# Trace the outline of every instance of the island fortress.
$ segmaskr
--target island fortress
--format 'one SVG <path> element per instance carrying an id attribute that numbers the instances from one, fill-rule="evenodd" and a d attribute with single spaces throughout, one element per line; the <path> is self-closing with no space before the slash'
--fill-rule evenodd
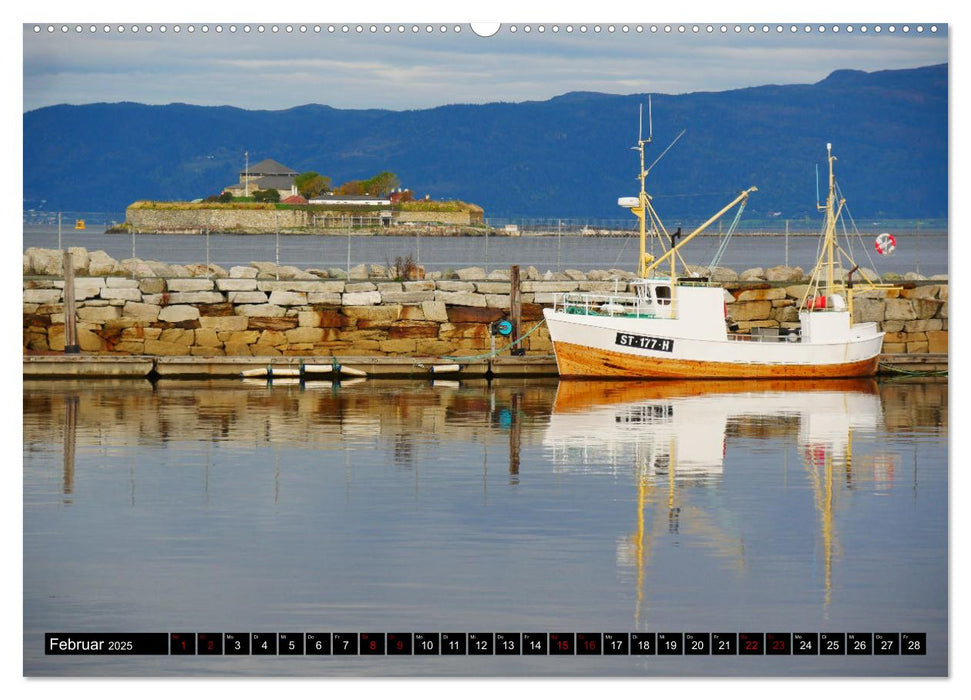
<path id="1" fill-rule="evenodd" d="M 239 174 L 239 181 L 222 189 L 224 197 L 189 202 L 136 201 L 126 209 L 125 225 L 109 229 L 108 233 L 143 233 L 188 234 L 217 233 L 259 234 L 278 232 L 345 235 L 352 229 L 358 234 L 395 233 L 411 233 L 395 227 L 400 224 L 427 227 L 427 235 L 482 235 L 486 232 L 483 208 L 466 202 L 433 200 L 405 201 L 401 199 L 401 191 L 389 195 L 324 193 L 305 199 L 298 191 L 297 180 L 300 173 L 271 158 L 245 167 Z M 278 196 L 279 201 L 253 201 L 254 194 L 269 192 Z"/>

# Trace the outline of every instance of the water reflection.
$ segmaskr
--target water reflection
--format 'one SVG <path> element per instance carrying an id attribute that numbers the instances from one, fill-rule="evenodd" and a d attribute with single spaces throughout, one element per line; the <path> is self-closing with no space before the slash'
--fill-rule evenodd
<path id="1" fill-rule="evenodd" d="M 832 576 L 837 539 L 835 515 L 840 484 L 833 484 L 839 474 L 845 488 L 853 488 L 854 463 L 852 449 L 854 432 L 874 435 L 882 429 L 881 400 L 875 380 L 868 379 L 812 381 L 785 381 L 560 382 L 544 442 L 557 468 L 571 470 L 633 471 L 637 489 L 637 530 L 618 543 L 617 564 L 637 571 L 635 624 L 641 623 L 646 571 L 649 565 L 652 544 L 666 533 L 674 536 L 686 529 L 713 554 L 735 569 L 746 567 L 744 535 L 730 523 L 738 520 L 723 517 L 726 504 L 719 496 L 730 439 L 794 441 L 810 482 L 824 567 L 824 609 L 832 600 Z M 862 466 L 872 474 L 871 482 L 891 487 L 898 459 L 897 454 L 878 452 L 864 457 Z M 714 495 L 701 506 L 692 504 L 683 493 L 689 489 L 703 489 Z"/>
<path id="2" fill-rule="evenodd" d="M 165 629 L 169 628 L 339 630 L 378 629 L 774 630 L 925 631 L 939 641 L 926 659 L 906 659 L 912 670 L 947 668 L 947 383 L 817 382 L 813 383 L 480 381 L 474 382 L 368 381 L 351 384 L 212 381 L 23 382 L 25 663 L 35 670 L 52 668 L 37 639 L 50 629 Z M 685 666 L 659 657 L 647 666 L 611 666 L 612 672 L 684 674 Z M 401 672 L 459 673 L 463 668 L 409 659 Z M 788 666 L 774 659 L 771 673 L 821 673 L 794 658 Z M 874 661 L 845 658 L 846 668 L 871 674 Z M 551 659 L 544 673 L 568 673 Z M 370 671 L 391 673 L 387 658 Z M 703 666 L 730 675 L 736 666 Z M 901 660 L 876 672 L 897 673 Z"/>
<path id="3" fill-rule="evenodd" d="M 77 411 L 79 399 L 74 395 L 65 397 L 65 408 L 63 448 L 64 455 L 63 462 L 63 491 L 65 503 L 70 503 L 74 488 L 74 471 Z"/>
<path id="4" fill-rule="evenodd" d="M 129 381 L 79 382 L 24 381 L 24 453 L 49 451 L 60 442 L 63 456 L 62 494 L 69 501 L 75 487 L 76 446 L 149 447 L 170 443 L 227 444 L 238 446 L 313 449 L 338 446 L 349 449 L 378 444 L 388 445 L 394 466 L 409 471 L 418 470 L 422 447 L 442 443 L 507 443 L 509 484 L 519 483 L 522 446 L 540 443 L 549 450 L 554 471 L 621 473 L 634 468 L 638 482 L 715 486 L 722 479 L 728 440 L 779 441 L 795 441 L 804 464 L 825 491 L 826 470 L 836 468 L 847 489 L 860 479 L 876 488 L 893 488 L 900 461 L 878 453 L 852 460 L 853 432 L 937 432 L 947 427 L 947 383 L 880 384 L 868 379 L 813 382 L 720 381 L 656 382 L 558 382 L 551 380 L 484 382 L 371 381 L 361 379 L 340 383 L 260 380 L 150 383 Z"/>
<path id="5" fill-rule="evenodd" d="M 528 444 L 535 444 L 536 431 L 546 419 L 556 390 L 556 380 L 505 383 L 352 380 L 340 382 L 286 380 L 244 380 L 141 382 L 131 380 L 91 382 L 25 380 L 24 385 L 24 453 L 49 452 L 58 441 L 63 445 L 63 494 L 67 503 L 74 489 L 74 464 L 76 448 L 162 448 L 167 445 L 196 446 L 205 452 L 204 488 L 207 500 L 212 445 L 257 450 L 268 448 L 274 452 L 274 500 L 279 499 L 279 449 L 316 450 L 342 449 L 348 456 L 348 489 L 351 483 L 350 454 L 359 449 L 386 448 L 394 467 L 416 474 L 416 490 L 422 455 L 445 443 L 482 444 L 484 452 L 483 479 L 488 473 L 488 444 L 500 441 L 508 443 L 508 459 L 504 466 L 511 484 L 518 484 L 525 424 Z M 493 449 L 492 460 L 501 459 L 502 453 Z M 52 432 L 61 434 L 52 442 Z"/>

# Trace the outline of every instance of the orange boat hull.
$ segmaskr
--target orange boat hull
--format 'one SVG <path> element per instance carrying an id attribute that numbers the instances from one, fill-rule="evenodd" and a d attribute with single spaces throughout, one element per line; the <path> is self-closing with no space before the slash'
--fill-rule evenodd
<path id="1" fill-rule="evenodd" d="M 670 358 L 643 357 L 564 342 L 553 342 L 559 375 L 563 377 L 666 378 L 718 378 L 729 379 L 752 378 L 840 378 L 873 376 L 876 372 L 880 356 L 852 362 L 822 365 L 772 364 L 738 363 L 710 361 L 682 360 Z"/>

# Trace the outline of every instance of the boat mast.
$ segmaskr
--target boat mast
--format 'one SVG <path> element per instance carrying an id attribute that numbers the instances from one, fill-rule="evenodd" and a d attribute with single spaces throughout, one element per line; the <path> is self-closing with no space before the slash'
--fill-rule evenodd
<path id="1" fill-rule="evenodd" d="M 640 188 L 637 206 L 630 209 L 639 218 L 639 253 L 637 269 L 637 277 L 646 278 L 656 257 L 646 251 L 646 241 L 647 233 L 646 220 L 649 214 L 652 222 L 652 234 L 657 235 L 656 225 L 659 221 L 656 213 L 650 203 L 650 198 L 646 191 L 645 182 L 651 168 L 663 157 L 667 150 L 649 167 L 645 167 L 645 146 L 653 142 L 652 102 L 649 95 L 648 100 L 649 124 L 649 136 L 645 139 L 642 134 L 643 126 L 643 108 L 640 109 L 638 145 L 632 149 L 638 151 L 640 164 L 638 179 L 640 183 Z M 675 270 L 672 260 L 671 275 L 673 285 Z M 684 132 L 675 139 L 676 142 Z"/>
<path id="2" fill-rule="evenodd" d="M 649 98 L 649 136 L 645 139 L 642 135 L 642 107 L 639 128 L 638 146 L 631 149 L 639 151 L 640 167 L 639 174 L 640 188 L 637 206 L 631 207 L 631 212 L 639 218 L 639 254 L 637 270 L 637 277 L 644 279 L 664 261 L 670 259 L 670 279 L 672 291 L 677 282 L 675 257 L 679 255 L 678 251 L 691 239 L 702 232 L 735 205 L 746 199 L 751 192 L 757 191 L 756 186 L 744 191 L 729 204 L 677 244 L 670 237 L 665 242 L 658 230 L 666 232 L 650 202 L 650 197 L 646 192 L 645 181 L 649 172 L 654 166 L 681 137 L 685 132 L 681 132 L 661 155 L 649 167 L 645 167 L 645 145 L 652 143 L 653 131 L 650 96 Z M 667 247 L 666 251 L 658 258 L 646 252 L 646 218 L 650 213 L 652 224 L 652 231 L 662 242 L 662 250 Z M 672 304 L 676 303 L 672 295 Z"/>
<path id="3" fill-rule="evenodd" d="M 835 247 L 835 235 L 836 223 L 842 208 L 846 200 L 841 199 L 837 202 L 834 171 L 833 165 L 836 159 L 831 152 L 832 144 L 827 142 L 827 156 L 829 169 L 828 190 L 825 208 L 826 214 L 826 222 L 824 240 L 826 275 L 826 293 L 831 294 L 835 292 L 834 277 L 835 257 L 834 253 Z M 823 210 L 823 206 L 817 205 L 817 210 Z"/>
<path id="4" fill-rule="evenodd" d="M 827 142 L 827 156 L 829 169 L 828 190 L 825 206 L 817 203 L 817 211 L 826 212 L 821 253 L 818 257 L 813 268 L 809 283 L 798 308 L 811 310 L 824 307 L 806 307 L 811 294 L 815 296 L 821 291 L 824 296 L 834 295 L 838 292 L 844 292 L 846 296 L 846 308 L 852 320 L 853 312 L 853 297 L 854 289 L 847 283 L 837 284 L 835 277 L 835 266 L 837 262 L 836 251 L 840 252 L 853 267 L 849 276 L 858 268 L 848 254 L 836 242 L 836 227 L 846 200 L 837 194 L 834 170 L 834 163 L 837 159 L 832 153 L 832 144 Z M 860 273 L 868 289 L 892 289 L 895 285 L 874 283 L 862 269 Z M 822 277 L 825 266 L 825 287 Z"/>
<path id="5" fill-rule="evenodd" d="M 645 185 L 645 181 L 647 174 L 645 167 L 645 145 L 652 142 L 653 129 L 651 101 L 649 96 L 649 137 L 645 140 L 642 135 L 643 107 L 640 108 L 638 146 L 640 165 L 639 172 L 640 190 L 638 200 L 638 206 L 630 210 L 639 218 L 639 240 L 638 277 L 645 278 L 647 266 L 652 258 L 646 251 L 646 213 L 649 205 Z"/>

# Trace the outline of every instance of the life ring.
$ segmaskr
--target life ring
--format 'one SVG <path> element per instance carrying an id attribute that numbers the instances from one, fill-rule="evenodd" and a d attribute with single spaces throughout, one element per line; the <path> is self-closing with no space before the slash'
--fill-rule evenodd
<path id="1" fill-rule="evenodd" d="M 877 251 L 880 255 L 889 255 L 893 253 L 896 247 L 896 242 L 893 235 L 885 232 L 878 235 L 875 240 L 874 244 Z"/>

